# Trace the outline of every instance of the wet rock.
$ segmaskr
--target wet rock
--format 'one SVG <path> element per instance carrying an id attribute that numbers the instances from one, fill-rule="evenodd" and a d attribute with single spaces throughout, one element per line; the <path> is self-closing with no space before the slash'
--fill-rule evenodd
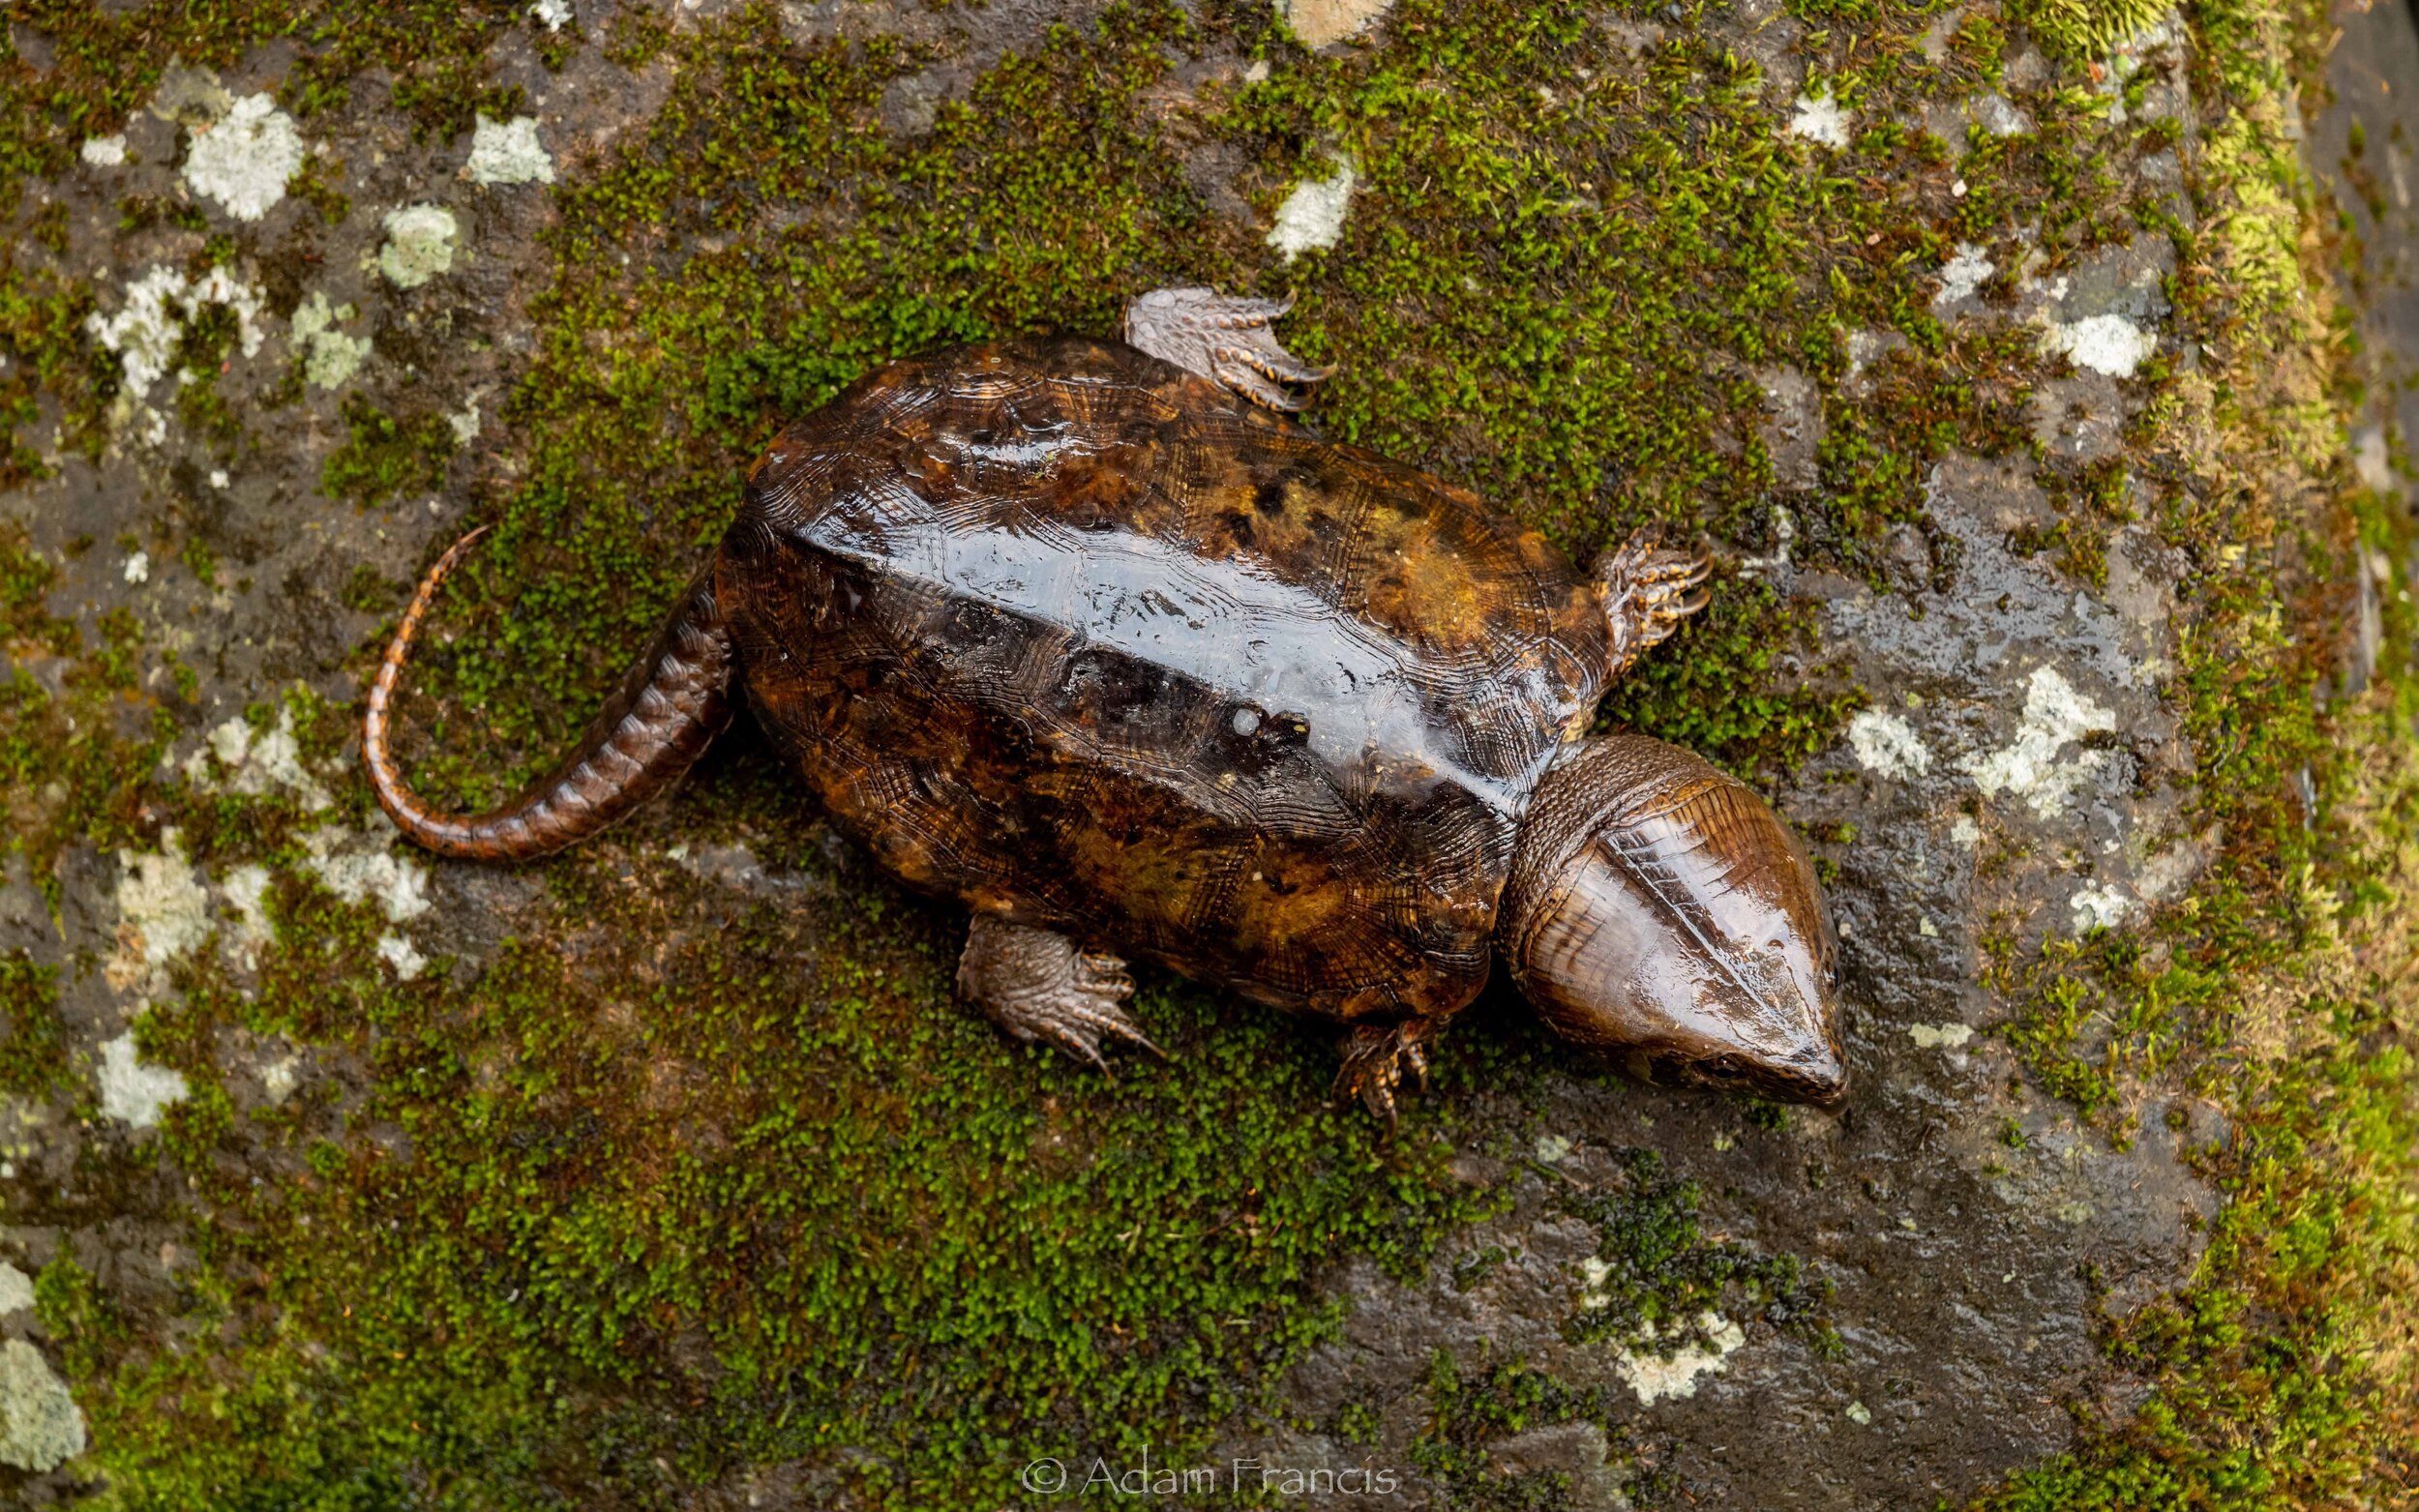
<path id="1" fill-rule="evenodd" d="M 447 592 L 507 613 L 432 624 L 416 755 L 431 783 L 489 782 L 586 718 L 571 704 L 592 646 L 557 644 L 535 606 L 588 614 L 632 593 L 626 510 L 688 549 L 729 507 L 740 466 L 716 451 L 888 351 L 1060 309 L 1024 283 L 935 285 L 889 303 L 813 282 L 847 232 L 832 205 L 784 206 L 790 242 L 726 248 L 722 216 L 675 188 L 660 223 L 606 224 L 562 208 L 697 97 L 671 60 L 623 66 L 616 8 L 536 0 L 487 44 L 493 85 L 436 131 L 416 131 L 395 80 L 370 75 L 297 126 L 275 56 L 168 69 L 138 112 L 62 148 L 79 323 L 113 408 L 90 448 L 68 447 L 48 411 L 27 432 L 45 464 L 4 506 L 60 578 L 45 607 L 89 627 L 121 612 L 188 673 L 161 759 L 184 801 L 235 815 L 215 835 L 137 815 L 141 839 L 0 876 L 0 947 L 63 969 L 59 1033 L 91 1127 L 36 1097 L 0 1101 L 0 1196 L 65 1192 L 92 1163 L 143 1174 L 6 1235 L 30 1267 L 64 1250 L 167 1317 L 186 1178 L 143 1133 L 212 1093 L 239 1110 L 218 1177 L 298 1193 L 314 1177 L 254 1130 L 297 1128 L 388 1171 L 423 1145 L 383 1108 L 411 1076 L 521 1113 L 498 1183 L 554 1141 L 581 1156 L 499 1199 L 543 1226 L 614 1184 L 667 1193 L 736 1145 L 770 1186 L 798 1179 L 798 1128 L 856 1111 L 785 1107 L 752 1130 L 715 1105 L 869 999 L 868 920 L 911 913 L 911 965 L 930 1076 L 947 1075 L 949 913 L 885 888 L 869 858 L 825 828 L 769 820 L 800 801 L 760 747 L 564 864 L 504 869 L 433 860 L 402 844 L 360 788 L 349 729 L 379 640 L 440 543 L 524 495 L 523 556 L 468 569 Z M 1673 1485 L 1703 1505 L 1854 1508 L 1950 1501 L 2076 1444 L 2078 1413 L 2121 1419 L 2147 1388 L 2097 1338 L 2192 1275 L 2215 1201 L 2195 1164 L 2225 1131 L 2208 1107 L 2147 1092 L 2122 1146 L 2040 1087 L 2009 1049 L 2010 1000 L 1982 981 L 1991 948 L 2131 928 L 2192 889 L 2223 843 L 2185 810 L 2193 766 L 2171 692 L 2196 567 L 2162 538 L 2144 489 L 2096 525 L 2042 482 L 2100 462 L 2127 480 L 2156 365 L 2196 362 L 2166 301 L 2175 246 L 2150 226 L 2087 250 L 2054 245 L 2022 204 L 1959 221 L 1992 184 L 1919 172 L 1866 255 L 1900 267 L 1901 331 L 1868 306 L 1803 344 L 1674 295 L 1730 387 L 1703 428 L 1728 466 L 1760 449 L 1772 468 L 1716 543 L 1724 574 L 1805 615 L 1774 678 L 1854 691 L 1809 758 L 1756 777 L 1821 857 L 1843 937 L 1855 1096 L 1837 1116 L 1648 1084 L 1539 1047 L 1508 991 L 1482 998 L 1444 1050 L 1515 1067 L 1475 1090 L 1453 1070 L 1378 1163 L 1449 1129 L 1435 1179 L 1483 1195 L 1486 1211 L 1391 1270 L 1339 1237 L 1299 1305 L 1334 1328 L 1267 1386 L 1274 1409 L 1204 1426 L 1217 1463 L 1384 1469 L 1411 1506 L 1457 1504 L 1456 1454 L 1538 1505 L 1616 1508 Z M 1166 146 L 1150 187 L 1184 216 L 1184 255 L 1106 239 L 1091 303 L 1106 322 L 1128 282 L 1182 276 L 1303 285 L 1302 322 L 1359 288 L 1352 250 L 1420 229 L 1398 206 L 1435 188 L 1385 178 L 1396 117 L 1459 83 L 1423 75 L 1368 119 L 1305 116 L 1247 139 L 1203 121 L 1302 58 L 1196 7 L 1197 39 L 1168 44 L 1129 119 L 1079 123 L 1087 144 L 1128 132 Z M 1942 70 L 1940 95 L 1902 119 L 1833 96 L 1800 18 L 1757 3 L 1710 18 L 1666 9 L 1596 17 L 1601 71 L 1537 100 L 1540 133 L 1606 78 L 1665 69 L 1704 32 L 1735 58 L 1777 173 L 1847 173 L 1864 133 L 1927 128 L 1954 152 L 2061 127 L 2067 89 L 2162 120 L 2190 105 L 2174 36 L 2128 44 L 2129 98 L 2016 40 L 1981 94 L 1951 13 L 1903 39 Z M 669 331 L 612 309 L 628 292 L 552 283 L 563 237 L 604 237 L 626 269 L 748 259 L 751 297 L 696 316 L 731 332 L 691 408 L 623 417 L 655 443 L 636 504 L 533 470 L 531 369 L 551 341 L 584 342 L 600 386 Z M 816 58 L 890 60 L 824 102 L 833 163 L 867 140 L 928 156 L 995 65 L 1098 33 L 1105 6 L 796 0 L 762 45 Z M 1357 307 L 1372 321 L 1464 320 L 1472 371 L 1346 372 L 1434 467 L 1530 508 L 1543 484 L 1476 439 L 1485 392 L 1551 357 L 1554 310 L 1448 309 L 1418 290 Z M 1850 538 L 1836 501 L 1864 478 L 1867 411 L 1933 400 L 1895 385 L 1925 364 L 2015 392 L 2000 455 L 1929 450 L 1885 519 Z M 840 1504 L 891 1469 L 853 1442 L 688 1487 L 671 1459 L 648 1494 L 718 1505 Z M 30 1343 L 0 1355 L 0 1460 L 49 1468 L 84 1448 L 75 1404 Z M 1647 189 L 1576 174 L 1548 203 L 1503 202 L 1503 243 L 1452 274 L 1481 295 L 1534 225 L 1571 216 L 1653 227 Z M 971 1113 L 967 1144 L 1071 1171 L 1099 1157 L 1093 1109 Z M 1329 69 L 1387 45 L 1406 20 L 1369 0 L 1291 0 L 1284 23 Z M 657 1040 L 738 991 L 784 1037 L 749 1064 L 686 1063 Z M 332 458 L 375 471 L 383 421 L 437 456 L 433 473 L 376 502 L 329 494 Z M 631 1358 L 686 1392 L 724 1389 L 710 1298 L 658 1358 L 630 1320 Z M 1040 1281 L 1030 1325 L 1114 1355 L 1146 1335 L 1266 1320 L 1064 1318 Z M 514 971 L 513 1026 L 410 1022 L 411 1005 Z M 446 683 L 462 623 L 519 638 L 522 672 L 495 689 Z M 849 304 L 838 346 L 800 354 L 754 330 L 783 299 Z M 2358 574 L 2359 676 L 2371 676 L 2408 570 L 2380 557 Z M 2116 164 L 2153 203 L 2183 204 L 2190 136 Z M 664 964 L 697 935 L 745 940 L 745 972 L 700 984 Z M 1029 203 L 963 253 L 985 268 L 1063 228 Z M 545 1393 L 581 1425 L 640 1423 L 646 1408 L 587 1381 Z M 2408 218 L 2406 147 L 2372 139 L 2378 196 L 2344 213 Z M 1622 1268 L 1649 1245 L 1717 1277 L 1671 1301 Z M 207 1044 L 180 1039 L 181 981 L 252 1014 Z M 509 1071 L 553 1034 L 580 1042 L 580 1074 L 526 1094 Z M 2383 427 L 2348 438 L 2345 473 L 2377 492 L 2404 487 Z M 184 398 L 207 375 L 246 429 L 242 445 L 214 446 Z M 1451 1415 L 1512 1367 L 1546 1410 Z M 742 6 L 675 4 L 653 14 L 680 36 L 744 18 Z M 1225 1264 L 1250 1214 L 1195 1224 L 1205 1264 Z M 26 1326 L 27 1275 L 0 1265 L 0 1320 Z M 585 1233 L 578 1243 L 711 1247 L 714 1236 Z M 552 1021 L 553 969 L 604 1001 Z M 720 1395 L 712 1408 L 761 1429 L 788 1407 Z M 24 678 L 59 698 L 70 667 L 29 653 Z M 849 1139 L 921 1135 L 888 1105 Z M 1688 508 L 1630 495 L 1608 469 L 1605 510 Z M 329 1048 L 362 1022 L 385 1064 Z M 631 1098 L 680 1116 L 606 1128 Z M 911 1379 L 913 1359 L 868 1357 L 867 1379 Z M 159 200 L 158 224 L 114 229 L 134 199 Z M 2006 339 L 1986 365 L 1954 343 Z M 2040 364 L 2027 386 L 1981 368 Z M 1531 150 L 1508 131 L 1478 159 Z"/>

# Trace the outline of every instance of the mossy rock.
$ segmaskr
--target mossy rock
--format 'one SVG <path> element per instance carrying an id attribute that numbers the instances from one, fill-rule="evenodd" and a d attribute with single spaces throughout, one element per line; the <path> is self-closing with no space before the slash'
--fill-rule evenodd
<path id="1" fill-rule="evenodd" d="M 2396 462 L 2414 324 L 2379 276 L 2409 236 L 2401 88 L 2303 120 L 2329 64 L 2323 9 L 2225 0 L 2184 11 L 1799 0 L 1627 9 L 1502 0 L 978 7 L 899 4 L 26 4 L 0 57 L 0 199 L 18 231 L 0 262 L 0 1254 L 37 1281 L 0 1326 L 69 1383 L 86 1447 L 55 1469 L 0 1468 L 9 1495 L 115 1506 L 866 1506 L 983 1508 L 1121 1490 L 1279 1506 L 1321 1496 L 1440 1506 L 2309 1506 L 2395 1501 L 2412 1421 L 2414 827 L 2413 528 Z M 517 870 L 433 863 L 394 842 L 355 767 L 359 697 L 412 578 L 463 528 L 494 527 L 439 604 L 400 723 L 415 783 L 449 804 L 491 802 L 548 765 L 589 716 L 736 505 L 741 473 L 775 428 L 891 356 L 1014 332 L 1111 333 L 1127 297 L 1176 282 L 1299 297 L 1285 339 L 1336 371 L 1311 422 L 1478 489 L 1582 555 L 1648 522 L 1704 541 L 1719 564 L 1714 605 L 1616 692 L 1602 718 L 1694 747 L 1761 786 L 1807 839 L 1844 927 L 1855 1094 L 1837 1116 L 1640 1083 L 1556 1048 L 1505 988 L 1457 1023 L 1395 1137 L 1328 1105 L 1328 1037 L 1159 975 L 1136 1012 L 1172 1058 L 1105 1077 L 1003 1040 L 950 999 L 958 916 L 902 892 L 829 830 L 743 726 L 671 798 L 587 848 Z M 2419 80 L 2419 45 L 2396 10 L 2348 42 Z M 401 224 L 454 227 L 442 262 L 380 255 Z M 1342 220 L 1284 214 L 1306 183 Z"/>

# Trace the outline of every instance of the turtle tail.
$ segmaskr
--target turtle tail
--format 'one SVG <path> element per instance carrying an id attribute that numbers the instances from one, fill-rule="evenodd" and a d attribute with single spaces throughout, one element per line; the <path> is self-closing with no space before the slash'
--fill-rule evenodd
<path id="1" fill-rule="evenodd" d="M 688 769 L 731 720 L 732 637 L 716 600 L 712 562 L 693 580 L 654 639 L 565 761 L 517 799 L 482 815 L 459 815 L 433 811 L 407 790 L 388 747 L 388 711 L 409 649 L 440 583 L 485 527 L 460 539 L 430 570 L 403 616 L 371 688 L 363 727 L 363 755 L 376 796 L 403 834 L 442 855 L 489 860 L 521 860 L 546 856 L 601 831 L 669 786 Z"/>

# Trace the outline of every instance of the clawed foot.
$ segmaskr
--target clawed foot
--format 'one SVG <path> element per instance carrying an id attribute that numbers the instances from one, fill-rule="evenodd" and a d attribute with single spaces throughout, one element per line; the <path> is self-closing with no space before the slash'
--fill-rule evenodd
<path id="1" fill-rule="evenodd" d="M 1108 1068 L 1098 1050 L 1103 1037 L 1122 1039 L 1163 1055 L 1120 1006 L 1135 988 L 1122 961 L 1113 955 L 1080 950 L 1069 938 L 1052 932 L 1013 925 L 987 915 L 974 916 L 956 977 L 959 991 L 1020 1042 L 1048 1041 L 1106 1073 Z"/>
<path id="2" fill-rule="evenodd" d="M 1683 619 L 1706 608 L 1711 592 L 1702 586 L 1712 571 L 1710 559 L 1702 553 L 1670 550 L 1657 546 L 1652 530 L 1641 530 L 1598 559 L 1595 574 L 1605 588 L 1604 608 L 1611 639 L 1613 676 L 1619 674 L 1640 652 L 1669 637 Z"/>
<path id="3" fill-rule="evenodd" d="M 1333 373 L 1333 367 L 1314 367 L 1296 358 L 1280 344 L 1269 328 L 1295 303 L 1291 295 L 1283 300 L 1223 297 L 1205 287 L 1152 290 L 1132 301 L 1126 312 L 1126 340 L 1132 346 L 1217 382 L 1266 407 L 1288 411 L 1299 411 L 1308 400 L 1295 389 L 1317 383 Z"/>
<path id="4" fill-rule="evenodd" d="M 1422 1021 L 1412 1020 L 1383 1024 L 1354 1024 L 1347 1029 L 1343 1046 L 1343 1060 L 1334 1088 L 1339 1104 L 1356 1097 L 1392 1132 L 1396 1124 L 1395 1089 L 1401 1084 L 1403 1066 L 1408 1065 L 1422 1092 L 1427 1089 L 1427 1064 L 1422 1043 L 1428 1027 Z"/>

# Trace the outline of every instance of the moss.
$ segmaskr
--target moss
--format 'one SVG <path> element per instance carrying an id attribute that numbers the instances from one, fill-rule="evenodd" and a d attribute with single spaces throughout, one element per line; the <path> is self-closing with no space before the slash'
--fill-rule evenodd
<path id="1" fill-rule="evenodd" d="M 114 1350 L 125 1342 L 128 1330 L 123 1317 L 92 1272 L 79 1262 L 72 1243 L 62 1245 L 52 1260 L 34 1278 L 36 1314 L 48 1335 L 63 1347 L 71 1374 L 85 1375 L 105 1368 Z"/>
<path id="2" fill-rule="evenodd" d="M 2171 7 L 2157 0 L 2026 0 L 2010 6 L 2010 17 L 2027 28 L 2046 51 L 2057 58 L 2081 61 L 2102 57 L 2122 43 L 2151 28 L 2167 15 Z"/>
<path id="3" fill-rule="evenodd" d="M 288 193 L 314 207 L 326 226 L 341 224 L 350 212 L 350 198 L 336 187 L 344 165 L 343 161 L 324 158 L 314 153 L 307 158 L 288 183 Z"/>
<path id="4" fill-rule="evenodd" d="M 233 1126 L 199 1094 L 172 1119 L 170 1148 L 224 1218 L 194 1241 L 212 1274 L 254 1277 L 259 1305 L 229 1296 L 199 1315 L 226 1333 L 216 1362 L 135 1348 L 112 1366 L 124 1393 L 95 1414 L 122 1505 L 185 1504 L 306 1484 L 332 1460 L 373 1485 L 426 1480 L 478 1500 L 653 1485 L 655 1453 L 706 1480 L 736 1465 L 851 1450 L 845 1477 L 876 1501 L 964 1505 L 1037 1452 L 1200 1449 L 1211 1422 L 1247 1405 L 1329 1320 L 1307 1292 L 1309 1272 L 1341 1247 L 1407 1265 L 1471 1206 L 1437 1178 L 1444 1130 L 1385 1148 L 1362 1118 L 1325 1112 L 1325 1068 L 1290 1025 L 1227 1022 L 1202 993 L 1149 992 L 1138 1009 L 1181 1074 L 1136 1073 L 1112 1090 L 1061 1059 L 1011 1047 L 949 1005 L 929 925 L 874 897 L 800 980 L 793 924 L 761 909 L 664 954 L 635 923 L 659 916 L 655 892 L 604 864 L 562 878 L 564 907 L 627 946 L 573 977 L 552 950 L 512 945 L 462 992 L 381 977 L 373 917 L 291 879 L 273 896 L 282 938 L 252 999 L 203 963 L 188 977 L 186 1013 L 145 1047 L 207 1085 L 213 1023 L 292 1035 L 360 1058 L 374 1077 L 353 1117 L 405 1134 L 411 1158 L 325 1139 L 327 1102 Z M 232 1174 L 217 1153 L 228 1137 L 298 1179 L 264 1189 Z M 700 1377 L 674 1367 L 692 1334 L 718 1363 Z"/>
<path id="5" fill-rule="evenodd" d="M 58 969 L 36 963 L 27 951 L 21 948 L 0 954 L 0 1014 L 6 1015 L 7 1034 L 0 1042 L 0 1090 L 21 1097 L 43 1097 L 55 1089 L 65 1079 L 67 1068 L 64 1025 L 58 1014 Z"/>
<path id="6" fill-rule="evenodd" d="M 0 488 L 15 489 L 48 475 L 51 467 L 26 441 L 25 432 L 41 416 L 40 399 L 46 394 L 59 405 L 58 446 L 61 451 L 93 453 L 103 434 L 100 419 L 103 406 L 116 386 L 115 373 L 95 361 L 83 325 L 93 308 L 91 291 L 45 269 L 28 267 L 22 249 L 0 252 L 0 425 L 9 439 L 0 455 Z"/>
<path id="7" fill-rule="evenodd" d="M 0 683 L 0 825 L 8 849 L 26 856 L 45 896 L 57 904 L 60 885 L 52 867 L 67 846 L 80 840 L 106 848 L 126 843 L 137 828 L 156 764 L 174 724 L 167 712 L 135 697 L 141 631 L 123 608 L 99 617 L 97 643 L 69 619 L 52 616 L 46 607 L 56 569 L 29 545 L 22 526 L 0 520 L 0 645 L 15 664 Z M 68 660 L 55 696 L 22 665 L 42 656 Z"/>
<path id="8" fill-rule="evenodd" d="M 1657 1151 L 1636 1149 L 1626 1154 L 1621 1180 L 1568 1200 L 1568 1210 L 1598 1229 L 1598 1258 L 1605 1268 L 1602 1281 L 1593 1287 L 1605 1300 L 1574 1317 L 1568 1332 L 1573 1342 L 1656 1337 L 1656 1349 L 1667 1354 L 1693 1338 L 1699 1314 L 1713 1308 L 1748 1309 L 1782 1327 L 1810 1325 L 1829 1284 L 1807 1286 L 1795 1257 L 1762 1255 L 1737 1240 L 1706 1238 L 1696 1217 L 1702 1190 L 1693 1182 L 1669 1177 Z"/>
<path id="9" fill-rule="evenodd" d="M 2196 208 L 2209 235 L 2175 288 L 2182 336 L 2219 358 L 2197 376 L 2161 375 L 2160 427 L 2136 439 L 2152 461 L 2155 528 L 2198 561 L 2174 694 L 2196 756 L 2193 821 L 2225 841 L 2208 877 L 2145 934 L 2051 944 L 2022 980 L 2030 1003 L 2011 1038 L 2051 1088 L 2123 1126 L 2146 1081 L 2176 1079 L 2229 1108 L 2232 1139 L 2195 1157 L 2227 1201 L 2189 1287 L 2104 1328 L 2109 1350 L 2159 1386 L 2133 1420 L 2088 1433 L 2075 1452 L 2016 1477 L 1980 1504 L 1995 1508 L 2334 1505 L 2399 1495 L 2391 1470 L 2417 1418 L 2409 1278 L 2419 1266 L 2414 1080 L 2406 1050 L 2419 865 L 2410 841 L 2419 805 L 2406 615 L 2394 615 L 2370 693 L 2331 706 L 2319 694 L 2338 665 L 2332 608 L 2359 564 L 2353 541 L 2406 554 L 2409 518 L 2337 486 L 2342 416 L 2355 391 L 2328 372 L 2330 292 L 2300 163 L 2284 127 L 2293 78 L 2314 76 L 2319 15 L 2290 7 L 2212 3 L 2197 10 L 2199 87 L 2235 107 L 2203 153 Z M 2164 448 L 2195 431 L 2223 433 L 2222 460 L 2196 468 Z"/>
<path id="10" fill-rule="evenodd" d="M 1493 1440 L 1542 1428 L 1577 1423 L 1595 1424 L 1607 1437 L 1607 1460 L 1632 1498 L 1651 1506 L 1669 1486 L 1640 1464 L 1641 1456 L 1628 1445 L 1628 1408 L 1609 1387 L 1575 1388 L 1522 1360 L 1502 1361 L 1465 1371 L 1448 1352 L 1439 1350 L 1431 1359 L 1419 1382 L 1428 1403 L 1428 1418 L 1411 1447 L 1411 1465 L 1447 1490 L 1447 1506 L 1493 1512 L 1538 1512 L 1571 1504 L 1573 1489 L 1564 1471 L 1529 1471 L 1518 1473 L 1491 1462 L 1487 1445 Z"/>
<path id="11" fill-rule="evenodd" d="M 180 338 L 171 371 L 177 374 L 176 402 L 178 416 L 191 432 L 205 441 L 223 461 L 234 459 L 245 434 L 234 408 L 217 387 L 240 334 L 237 312 L 224 304 L 204 304 L 190 317 Z"/>
<path id="12" fill-rule="evenodd" d="M 2106 1342 L 2115 1357 L 2160 1383 L 2160 1394 L 2127 1424 L 2088 1437 L 2082 1449 L 2022 1474 L 1975 1505 L 2000 1512 L 2170 1506 L 2318 1507 L 2389 1491 L 2380 1481 L 2412 1430 L 2408 1280 L 2419 1258 L 2419 1209 L 2409 1174 L 2419 1125 L 2409 1095 L 2413 1068 L 2400 1047 L 2374 1053 L 2347 1050 L 2279 1068 L 2240 1114 L 2231 1147 L 2203 1152 L 2203 1170 L 2228 1192 L 2194 1286 L 2109 1327 Z"/>
<path id="13" fill-rule="evenodd" d="M 171 64 L 230 69 L 254 48 L 277 42 L 302 45 L 279 95 L 285 107 L 304 118 L 346 103 L 355 77 L 382 70 L 395 106 L 418 135 L 449 136 L 469 131 L 481 110 L 502 119 L 526 105 L 520 89 L 493 82 L 488 45 L 524 18 L 522 7 L 416 0 L 367 8 L 316 0 L 292 5 L 228 4 L 196 9 L 172 0 L 104 9 L 70 0 L 18 0 L 9 11 L 12 24 L 43 39 L 50 66 L 38 69 L 17 50 L 13 35 L 0 59 L 0 177 L 12 197 L 34 176 L 53 177 L 70 169 L 81 139 L 118 132 Z"/>
<path id="14" fill-rule="evenodd" d="M 405 494 L 441 489 L 454 445 L 444 416 L 432 414 L 405 419 L 384 410 L 360 393 L 345 395 L 341 410 L 347 427 L 346 440 L 329 455 L 322 466 L 321 489 L 328 496 L 369 505 L 384 504 Z"/>

